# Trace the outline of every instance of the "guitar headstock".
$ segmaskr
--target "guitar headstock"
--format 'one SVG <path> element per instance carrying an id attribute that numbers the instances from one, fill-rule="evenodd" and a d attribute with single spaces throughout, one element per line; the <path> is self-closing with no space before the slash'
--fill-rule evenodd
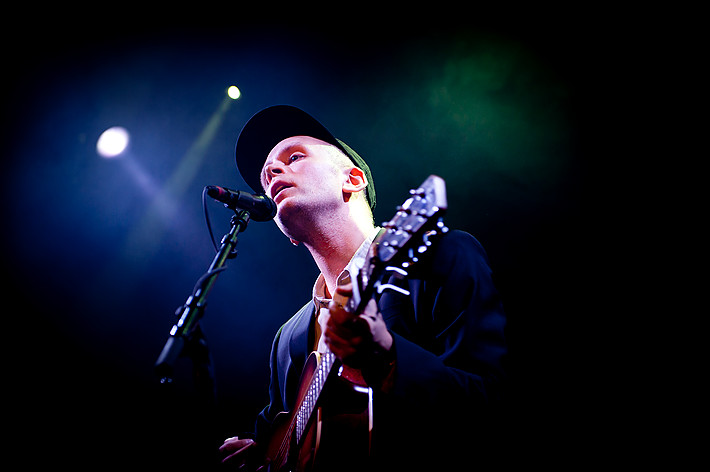
<path id="1" fill-rule="evenodd" d="M 445 181 L 440 177 L 431 174 L 417 189 L 410 190 L 411 196 L 400 206 L 392 219 L 382 225 L 386 229 L 374 240 L 370 250 L 369 261 L 361 270 L 357 277 L 357 283 L 353 283 L 353 294 L 348 307 L 351 312 L 363 309 L 368 300 L 377 292 L 381 292 L 387 288 L 409 295 L 407 291 L 391 284 L 381 284 L 381 280 L 387 271 L 396 272 L 403 276 L 407 275 L 406 269 L 418 261 L 419 255 L 425 252 L 432 243 L 431 237 L 448 231 L 443 222 L 442 217 L 447 208 L 446 188 Z"/>
<path id="2" fill-rule="evenodd" d="M 397 212 L 391 220 L 383 224 L 386 229 L 374 242 L 377 249 L 375 256 L 384 264 L 396 264 L 400 258 L 405 268 L 416 261 L 416 254 L 424 252 L 431 243 L 429 239 L 432 235 L 447 230 L 440 219 L 447 208 L 446 188 L 444 179 L 431 174 L 417 189 L 410 190 L 411 197 L 406 200 L 401 206 L 397 208 Z"/>

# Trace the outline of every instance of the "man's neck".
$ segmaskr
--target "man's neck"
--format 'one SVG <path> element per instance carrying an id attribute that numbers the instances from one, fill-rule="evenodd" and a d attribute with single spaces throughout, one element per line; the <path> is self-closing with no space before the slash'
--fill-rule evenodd
<path id="1" fill-rule="evenodd" d="M 371 222 L 367 223 L 354 220 L 349 220 L 343 223 L 327 228 L 321 228 L 308 242 L 304 242 L 325 279 L 328 292 L 332 295 L 335 288 L 337 279 L 358 249 L 373 230 L 374 226 Z"/>

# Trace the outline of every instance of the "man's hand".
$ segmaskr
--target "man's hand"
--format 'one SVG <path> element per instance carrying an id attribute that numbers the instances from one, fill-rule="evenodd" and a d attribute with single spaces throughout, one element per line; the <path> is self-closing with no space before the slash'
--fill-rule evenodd
<path id="1" fill-rule="evenodd" d="M 392 347 L 393 339 L 374 300 L 370 300 L 363 313 L 358 316 L 354 316 L 343 308 L 342 303 L 352 296 L 352 285 L 348 284 L 336 288 L 336 292 L 329 306 L 329 315 L 324 332 L 324 340 L 333 353 L 345 363 L 357 367 L 361 367 L 359 364 L 373 358 L 377 354 L 388 352 Z"/>
<path id="2" fill-rule="evenodd" d="M 237 437 L 233 437 L 225 440 L 223 444 L 219 449 L 220 452 L 226 456 L 222 459 L 222 464 L 228 464 L 236 468 L 240 468 L 244 467 L 253 455 L 253 451 L 256 449 L 254 440 L 246 438 L 244 440 Z"/>

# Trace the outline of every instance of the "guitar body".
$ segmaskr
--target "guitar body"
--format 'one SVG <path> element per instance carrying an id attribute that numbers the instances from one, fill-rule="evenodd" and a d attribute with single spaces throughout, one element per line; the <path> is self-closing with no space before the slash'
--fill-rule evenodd
<path id="1" fill-rule="evenodd" d="M 295 433 L 296 419 L 298 407 L 291 412 L 282 412 L 277 415 L 274 421 L 274 430 L 266 452 L 267 461 L 266 470 L 270 472 L 293 471 L 305 471 L 312 470 L 313 459 L 317 445 L 319 421 L 316 417 L 311 420 L 312 425 L 299 446 Z M 314 352 L 308 358 L 304 367 L 299 384 L 299 388 L 296 405 L 301 405 L 306 398 L 311 380 L 316 372 L 319 361 L 319 354 Z M 302 454 L 300 448 L 304 449 Z"/>
<path id="2" fill-rule="evenodd" d="M 310 428 L 318 431 L 317 451 L 314 470 L 321 471 L 356 471 L 368 470 L 367 466 L 369 458 L 372 428 L 372 390 L 366 386 L 359 371 L 344 366 L 336 372 L 332 372 L 331 377 L 323 393 L 317 416 L 320 426 Z"/>
<path id="3" fill-rule="evenodd" d="M 359 371 L 345 366 L 332 367 L 326 377 L 327 386 L 320 395 L 312 396 L 312 386 L 316 377 L 323 374 L 323 355 L 314 351 L 308 358 L 300 380 L 297 405 L 307 405 L 313 400 L 313 411 L 300 426 L 298 417 L 299 407 L 292 412 L 280 412 L 273 423 L 275 429 L 266 451 L 267 463 L 261 470 L 272 472 L 292 471 L 303 472 L 362 470 L 368 460 L 372 426 L 372 391 L 364 382 Z"/>

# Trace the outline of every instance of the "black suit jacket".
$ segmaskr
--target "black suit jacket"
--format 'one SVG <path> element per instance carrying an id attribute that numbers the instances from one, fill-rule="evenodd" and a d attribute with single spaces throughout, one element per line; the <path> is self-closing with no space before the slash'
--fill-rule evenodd
<path id="1" fill-rule="evenodd" d="M 373 463 L 386 468 L 423 470 L 431 466 L 430 461 L 436 461 L 437 466 L 469 464 L 471 452 L 477 457 L 491 456 L 491 445 L 498 440 L 491 437 L 497 429 L 492 427 L 491 405 L 500 395 L 504 377 L 502 362 L 507 350 L 504 335 L 505 317 L 499 295 L 494 286 L 486 254 L 478 241 L 466 232 L 450 231 L 441 238 L 417 265 L 412 267 L 404 280 L 390 281 L 410 290 L 410 296 L 388 291 L 379 297 L 378 306 L 394 339 L 395 368 L 390 387 L 386 392 L 374 390 L 374 421 L 372 451 Z M 257 441 L 264 442 L 276 413 L 293 409 L 301 372 L 314 343 L 314 305 L 312 300 L 282 326 L 274 339 L 271 356 L 270 404 L 261 412 L 257 421 Z"/>

